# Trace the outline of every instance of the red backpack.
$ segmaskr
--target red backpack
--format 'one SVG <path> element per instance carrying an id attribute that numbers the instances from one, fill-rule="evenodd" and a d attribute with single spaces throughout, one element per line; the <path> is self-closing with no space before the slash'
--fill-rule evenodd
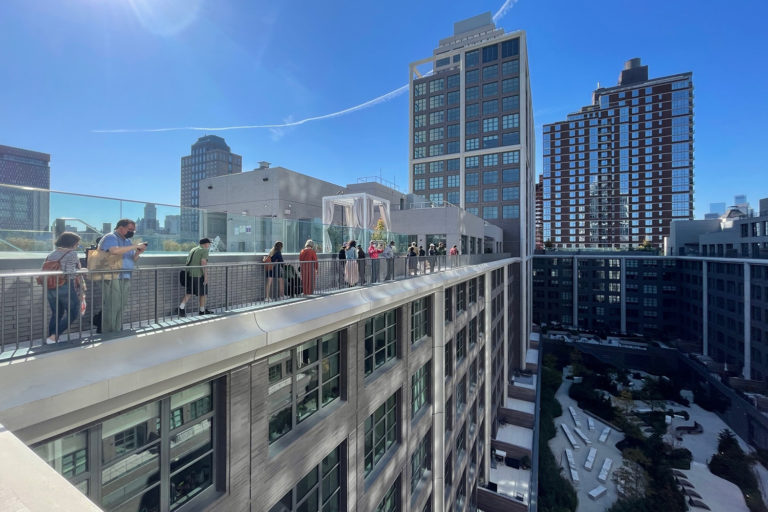
<path id="1" fill-rule="evenodd" d="M 63 275 L 59 275 L 37 276 L 36 280 L 39 285 L 43 285 L 45 279 L 46 288 L 50 290 L 55 289 L 67 283 L 67 276 Z M 49 260 L 47 257 L 40 270 L 45 271 L 62 271 L 61 259 L 72 250 L 66 252 L 57 260 Z"/>

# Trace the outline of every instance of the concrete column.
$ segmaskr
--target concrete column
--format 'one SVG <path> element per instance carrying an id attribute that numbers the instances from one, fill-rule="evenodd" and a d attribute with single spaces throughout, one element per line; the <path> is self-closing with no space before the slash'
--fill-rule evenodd
<path id="1" fill-rule="evenodd" d="M 572 287 L 572 324 L 578 328 L 578 259 L 574 255 L 572 265 L 572 272 L 573 276 Z"/>
<path id="2" fill-rule="evenodd" d="M 749 263 L 744 263 L 744 294 L 743 298 L 744 306 L 744 357 L 743 376 L 746 380 L 751 378 L 751 310 L 750 306 L 751 292 L 751 267 Z"/>
<path id="3" fill-rule="evenodd" d="M 702 260 L 702 335 L 702 352 L 704 356 L 709 355 L 708 352 L 708 264 L 706 260 Z"/>
<path id="4" fill-rule="evenodd" d="M 620 269 L 620 291 L 621 295 L 620 304 L 620 331 L 622 334 L 626 334 L 626 258 L 621 258 L 620 260 L 621 264 Z"/>
<path id="5" fill-rule="evenodd" d="M 445 322 L 444 313 L 445 289 L 441 288 L 434 293 L 432 318 L 433 327 L 432 338 L 433 344 L 432 383 L 431 381 L 433 400 L 432 406 L 433 422 L 432 472 L 433 488 L 433 504 L 435 512 L 442 512 L 444 508 L 444 482 L 445 448 L 446 444 L 445 435 L 445 338 L 444 332 Z"/>
<path id="6" fill-rule="evenodd" d="M 506 395 L 506 387 L 509 380 L 509 375 L 510 371 L 509 364 L 509 357 L 510 351 L 509 342 L 508 309 L 509 299 L 507 291 L 507 285 L 509 278 L 508 266 L 506 264 L 503 268 L 503 313 L 502 317 L 503 327 L 502 331 L 504 336 L 502 337 L 503 343 L 502 350 L 504 362 L 503 369 L 504 386 L 503 390 Z M 518 364 L 521 369 L 524 369 L 524 358 L 522 361 L 518 361 Z"/>

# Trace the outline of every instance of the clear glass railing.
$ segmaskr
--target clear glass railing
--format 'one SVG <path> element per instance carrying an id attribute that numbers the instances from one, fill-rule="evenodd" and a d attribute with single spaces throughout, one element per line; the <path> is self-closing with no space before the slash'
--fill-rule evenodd
<path id="1" fill-rule="evenodd" d="M 128 218 L 137 222 L 136 240 L 149 242 L 148 253 L 185 252 L 196 245 L 200 238 L 207 237 L 213 241 L 212 251 L 225 252 L 268 252 L 276 240 L 283 241 L 285 253 L 298 253 L 309 238 L 322 245 L 319 252 L 337 252 L 344 241 L 354 239 L 367 244 L 370 239 L 395 241 L 398 247 L 406 247 L 408 235 L 391 232 L 323 225 L 320 218 L 299 220 L 262 217 L 161 204 L 4 185 L 0 185 L 0 252 L 43 252 L 52 250 L 55 239 L 62 231 L 71 231 L 80 235 L 84 248 L 94 244 L 101 235 L 112 230 L 119 219 Z"/>

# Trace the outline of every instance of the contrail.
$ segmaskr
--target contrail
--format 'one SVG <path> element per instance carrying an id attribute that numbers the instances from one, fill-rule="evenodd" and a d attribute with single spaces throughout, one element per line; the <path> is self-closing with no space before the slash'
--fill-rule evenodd
<path id="1" fill-rule="evenodd" d="M 223 131 L 249 129 L 259 129 L 282 128 L 297 126 L 313 121 L 323 120 L 341 116 L 385 102 L 400 95 L 408 90 L 410 85 L 406 84 L 394 90 L 358 105 L 336 112 L 319 116 L 310 117 L 296 121 L 278 124 L 250 125 L 246 125 L 219 127 L 199 127 L 195 126 L 177 127 L 134 129 L 101 129 L 93 130 L 94 133 L 125 133 L 148 132 L 191 131 Z"/>
<path id="2" fill-rule="evenodd" d="M 499 19 L 500 19 L 516 4 L 518 0 L 506 0 L 498 10 L 493 16 L 494 23 L 497 23 Z"/>
<path id="3" fill-rule="evenodd" d="M 277 124 L 247 125 L 216 127 L 207 127 L 189 126 L 179 127 L 120 129 L 97 129 L 91 131 L 94 133 L 150 133 L 180 131 L 200 131 L 209 132 L 254 129 L 272 129 L 294 127 L 310 122 L 334 118 L 371 107 L 390 100 L 406 92 L 410 88 L 408 83 L 401 87 L 365 102 L 339 111 L 323 115 L 310 117 L 300 120 Z M 498 22 L 519 0 L 506 0 L 493 16 L 493 22 Z"/>

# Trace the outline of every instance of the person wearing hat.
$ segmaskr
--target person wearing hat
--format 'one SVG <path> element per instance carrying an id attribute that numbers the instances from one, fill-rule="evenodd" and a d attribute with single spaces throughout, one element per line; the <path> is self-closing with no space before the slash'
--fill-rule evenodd
<path id="1" fill-rule="evenodd" d="M 211 241 L 207 238 L 203 238 L 199 241 L 199 245 L 191 250 L 188 256 L 186 264 L 187 268 L 187 277 L 185 281 L 185 289 L 186 293 L 182 301 L 179 306 L 179 317 L 186 317 L 186 304 L 193 294 L 198 296 L 199 310 L 199 315 L 212 314 L 215 312 L 206 309 L 206 303 L 208 283 L 208 273 L 207 266 Z"/>
<path id="2" fill-rule="evenodd" d="M 429 246 L 428 252 L 429 258 L 430 273 L 434 273 L 436 270 L 437 255 L 438 255 L 435 245 L 432 242 Z"/>

